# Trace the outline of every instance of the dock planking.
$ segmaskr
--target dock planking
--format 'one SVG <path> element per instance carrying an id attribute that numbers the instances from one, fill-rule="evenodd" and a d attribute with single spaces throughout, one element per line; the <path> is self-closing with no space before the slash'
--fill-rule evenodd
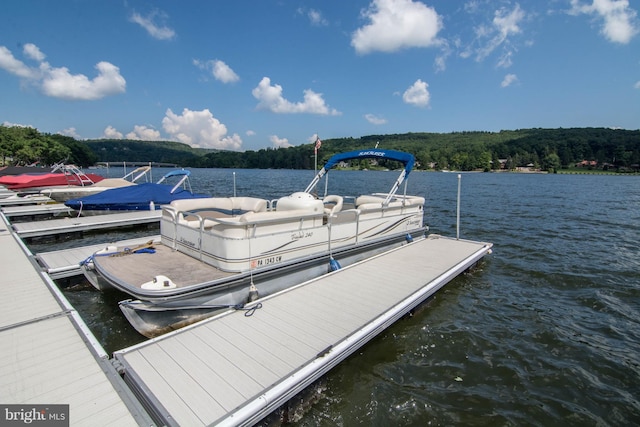
<path id="1" fill-rule="evenodd" d="M 155 210 L 153 211 L 137 211 L 82 217 L 48 220 L 50 221 L 38 221 L 18 223 L 11 225 L 16 233 L 22 238 L 38 237 L 51 235 L 111 228 L 153 223 L 159 223 L 162 214 L 161 210 Z"/>
<path id="2" fill-rule="evenodd" d="M 107 356 L 78 314 L 47 276 L 38 272 L 30 259 L 31 253 L 10 230 L 4 216 L 0 214 L 0 268 L 3 272 L 0 279 L 5 305 L 0 314 L 0 400 L 3 404 L 33 405 L 38 404 L 69 404 L 69 415 L 74 425 L 119 425 L 126 426 L 149 425 L 149 417 L 120 378 Z"/>
<path id="3" fill-rule="evenodd" d="M 249 317 L 242 311 L 230 311 L 191 326 L 114 353 L 115 359 L 122 365 L 125 379 L 152 410 L 157 422 L 169 425 L 250 425 L 259 421 L 298 393 L 491 251 L 491 244 L 430 236 L 255 302 L 261 306 Z"/>
<path id="4" fill-rule="evenodd" d="M 50 204 L 30 205 L 10 206 L 1 208 L 2 211 L 7 218 L 12 217 L 30 216 L 31 217 L 47 215 L 55 215 L 70 214 L 73 210 L 61 203 L 48 203 Z"/>

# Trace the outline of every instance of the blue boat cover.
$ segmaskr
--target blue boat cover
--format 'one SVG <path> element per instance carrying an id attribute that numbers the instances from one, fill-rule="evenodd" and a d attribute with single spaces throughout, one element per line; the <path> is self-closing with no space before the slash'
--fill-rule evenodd
<path id="1" fill-rule="evenodd" d="M 150 205 L 153 200 L 156 209 L 160 209 L 160 205 L 168 204 L 174 200 L 211 197 L 206 194 L 195 194 L 183 189 L 179 188 L 172 194 L 171 192 L 172 186 L 163 184 L 151 183 L 143 183 L 135 185 L 124 187 L 109 189 L 93 195 L 66 201 L 65 205 L 76 210 L 150 210 Z"/>
<path id="2" fill-rule="evenodd" d="M 376 149 L 367 149 L 363 150 L 359 150 L 337 154 L 331 157 L 323 167 L 324 172 L 329 170 L 338 163 L 344 161 L 365 158 L 372 158 L 394 160 L 403 163 L 405 167 L 405 178 L 407 177 L 413 167 L 415 160 L 414 156 L 409 153 L 392 150 Z"/>
<path id="3" fill-rule="evenodd" d="M 400 185 L 408 176 L 415 162 L 415 158 L 412 154 L 393 150 L 377 149 L 374 148 L 354 151 L 337 154 L 331 157 L 314 178 L 304 191 L 309 193 L 327 172 L 334 166 L 340 162 L 357 159 L 368 158 L 373 158 L 398 161 L 404 164 L 404 168 L 383 203 L 387 203 L 396 192 Z"/>

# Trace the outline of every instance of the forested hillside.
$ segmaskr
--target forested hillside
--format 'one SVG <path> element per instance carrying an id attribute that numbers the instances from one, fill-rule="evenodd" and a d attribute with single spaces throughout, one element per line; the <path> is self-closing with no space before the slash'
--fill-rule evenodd
<path id="1" fill-rule="evenodd" d="M 622 171 L 638 169 L 640 162 L 640 131 L 617 130 L 602 128 L 576 128 L 572 129 L 530 129 L 495 132 L 466 132 L 442 134 L 434 133 L 415 133 L 365 136 L 360 138 L 344 138 L 323 140 L 318 156 L 320 164 L 335 153 L 378 146 L 382 148 L 394 149 L 414 153 L 418 163 L 417 167 L 423 169 L 486 170 L 504 168 L 511 169 L 530 166 L 537 169 L 550 170 L 572 167 L 585 159 L 596 163 L 590 168 L 611 169 Z M 284 149 L 268 149 L 256 151 L 210 153 L 199 159 L 198 165 L 204 167 L 277 168 L 313 169 L 313 143 Z"/>
<path id="2" fill-rule="evenodd" d="M 495 132 L 416 133 L 365 136 L 358 138 L 340 138 L 323 140 L 318 155 L 318 163 L 321 164 L 332 155 L 339 152 L 376 147 L 412 152 L 416 156 L 418 169 L 483 170 L 526 167 L 550 171 L 573 167 L 582 162 L 585 167 L 623 172 L 638 171 L 640 162 L 640 130 L 618 130 L 606 128 L 529 129 Z M 98 162 L 151 162 L 174 163 L 186 167 L 230 168 L 269 168 L 312 169 L 314 165 L 313 143 L 287 148 L 252 150 L 242 152 L 195 149 L 182 143 L 167 141 L 100 140 L 79 141 L 60 135 L 42 134 L 32 128 L 0 126 L 0 153 L 7 164 L 30 164 L 36 162 L 49 164 L 66 159 L 83 167 Z M 367 163 L 354 167 L 369 167 Z"/>
<path id="3" fill-rule="evenodd" d="M 98 157 L 100 162 L 148 162 L 169 163 L 178 164 L 184 166 L 193 166 L 198 162 L 198 158 L 215 150 L 194 149 L 185 144 L 169 141 L 153 141 L 121 140 L 101 139 L 99 140 L 90 140 L 84 141 L 88 146 Z"/>
<path id="4" fill-rule="evenodd" d="M 98 160 L 96 154 L 85 144 L 70 137 L 57 134 L 44 134 L 31 127 L 12 127 L 0 126 L 0 165 L 29 165 L 33 164 L 50 165 L 63 161 L 85 167 L 95 164 Z"/>

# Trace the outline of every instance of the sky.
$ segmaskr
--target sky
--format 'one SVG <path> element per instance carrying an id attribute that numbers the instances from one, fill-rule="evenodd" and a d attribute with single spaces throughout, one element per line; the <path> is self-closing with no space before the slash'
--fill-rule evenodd
<path id="1" fill-rule="evenodd" d="M 80 140 L 100 138 L 179 141 L 195 147 L 240 151 L 294 146 L 322 139 L 414 132 L 500 131 L 533 128 L 605 127 L 640 130 L 640 0 L 347 0 L 156 0 L 3 0 L 0 30 L 0 125 L 32 126 L 41 132 L 68 135 Z"/>

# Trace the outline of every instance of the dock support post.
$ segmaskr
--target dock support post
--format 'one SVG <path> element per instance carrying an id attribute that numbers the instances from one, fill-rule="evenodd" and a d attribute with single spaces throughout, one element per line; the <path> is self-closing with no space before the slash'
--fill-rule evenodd
<path id="1" fill-rule="evenodd" d="M 461 174 L 458 174 L 458 183 L 457 204 L 457 212 L 456 233 L 456 239 L 459 240 L 460 217 L 460 204 L 461 184 Z"/>

